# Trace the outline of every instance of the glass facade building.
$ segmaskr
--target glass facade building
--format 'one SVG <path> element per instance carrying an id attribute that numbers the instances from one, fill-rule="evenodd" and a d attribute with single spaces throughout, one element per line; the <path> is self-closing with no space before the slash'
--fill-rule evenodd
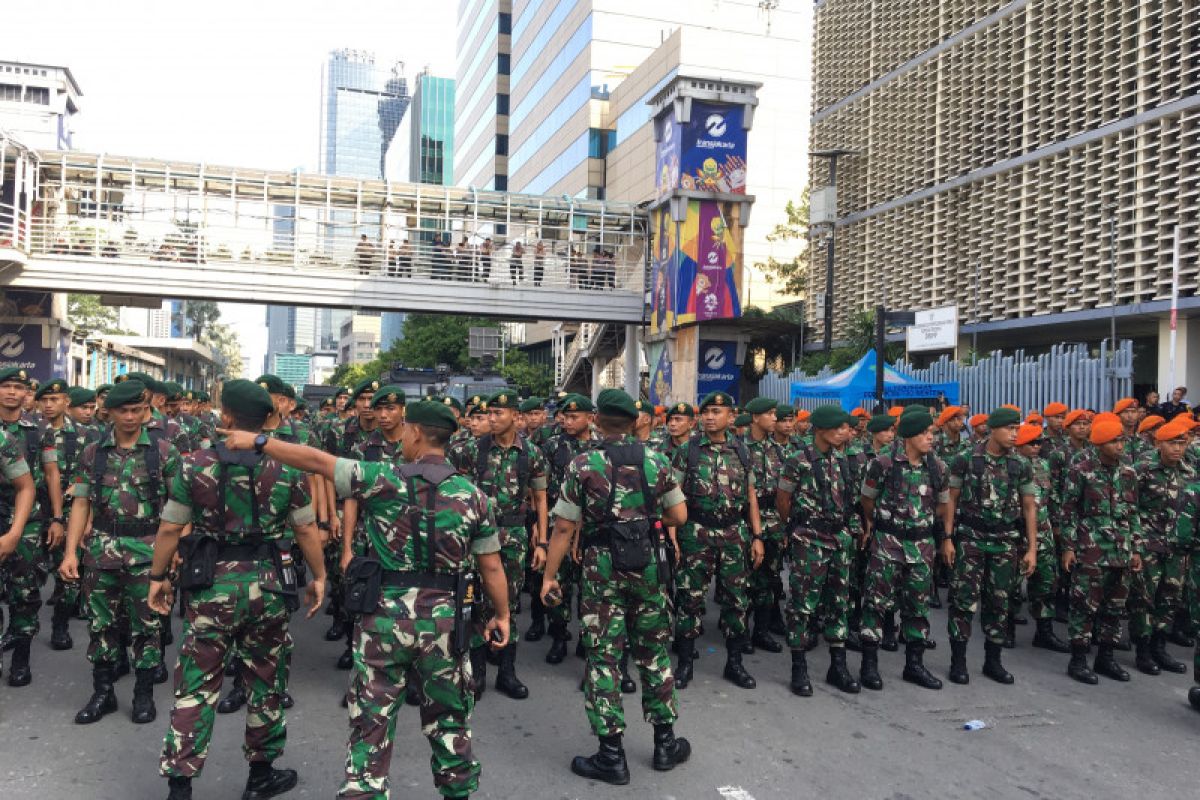
<path id="1" fill-rule="evenodd" d="M 413 182 L 442 185 L 451 185 L 453 180 L 455 83 L 454 79 L 423 74 L 418 76 L 412 104 L 412 138 L 410 153 L 410 178 Z"/>
<path id="2" fill-rule="evenodd" d="M 320 171 L 324 174 L 375 179 L 383 178 L 385 156 L 411 100 L 400 61 L 387 68 L 377 63 L 373 54 L 355 50 L 338 50 L 331 53 L 323 71 L 320 156 Z"/>

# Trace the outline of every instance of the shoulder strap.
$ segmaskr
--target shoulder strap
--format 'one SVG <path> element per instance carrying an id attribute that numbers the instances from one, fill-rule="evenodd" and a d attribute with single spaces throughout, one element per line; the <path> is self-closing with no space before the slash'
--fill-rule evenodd
<path id="1" fill-rule="evenodd" d="M 419 477 L 431 486 L 423 509 L 415 503 L 410 507 L 411 533 L 414 538 L 414 562 L 419 565 L 422 561 L 423 551 L 428 571 L 433 572 L 435 568 L 435 548 L 432 543 L 436 533 L 436 501 L 440 484 L 457 473 L 449 464 L 444 462 L 439 464 L 423 463 L 403 464 L 398 471 L 405 480 L 411 495 L 415 500 L 419 495 L 416 480 Z"/>
<path id="2" fill-rule="evenodd" d="M 691 437 L 687 443 L 688 450 L 687 459 L 687 466 L 684 478 L 684 484 L 683 491 L 690 496 L 693 490 L 695 478 L 699 463 L 700 453 L 699 447 L 700 435 L 698 434 Z"/>
<path id="3" fill-rule="evenodd" d="M 40 446 L 42 434 L 41 426 L 33 425 L 25 428 L 26 456 L 29 461 L 29 466 L 31 471 L 35 469 L 40 460 Z"/>
<path id="4" fill-rule="evenodd" d="M 151 437 L 150 446 L 147 450 L 145 458 L 148 474 L 150 478 L 150 491 L 152 502 L 160 512 L 163 504 L 160 494 L 162 489 L 162 478 L 161 474 L 162 462 L 160 451 L 160 439 Z"/>
<path id="5" fill-rule="evenodd" d="M 378 462 L 382 460 L 382 447 L 378 444 L 368 444 L 364 449 L 364 460 L 370 462 Z"/>
<path id="6" fill-rule="evenodd" d="M 482 489 L 483 485 L 483 481 L 486 474 L 488 463 L 493 442 L 490 434 L 486 434 L 479 439 L 476 447 L 475 480 L 476 485 Z"/>
<path id="7" fill-rule="evenodd" d="M 247 470 L 252 522 L 255 532 L 261 532 L 260 516 L 257 498 L 255 469 L 262 461 L 263 455 L 252 451 L 240 451 L 236 452 L 228 450 L 222 442 L 214 445 L 218 460 L 218 501 L 219 517 L 223 529 L 225 529 L 227 514 L 226 496 L 228 471 L 229 466 L 240 466 Z"/>
<path id="8" fill-rule="evenodd" d="M 751 461 L 749 454 L 744 441 L 741 437 L 733 436 L 729 438 L 733 445 L 733 448 L 738 457 L 744 472 L 749 474 Z"/>
<path id="9" fill-rule="evenodd" d="M 610 462 L 611 470 L 610 487 L 605 509 L 607 520 L 612 521 L 619 520 L 619 513 L 613 508 L 615 499 L 618 480 L 618 470 L 622 467 L 637 467 L 641 486 L 644 514 L 647 519 L 653 519 L 653 501 L 645 469 L 645 448 L 640 442 L 630 444 L 605 444 L 603 448 Z"/>
<path id="10" fill-rule="evenodd" d="M 92 496 L 95 497 L 104 475 L 107 473 L 107 468 L 109 452 L 109 448 L 105 447 L 103 442 L 103 438 L 96 441 L 96 448 L 94 456 L 91 478 L 91 488 Z"/>
<path id="11" fill-rule="evenodd" d="M 79 437 L 77 430 L 73 429 L 64 432 L 64 452 L 66 467 L 63 471 L 63 477 L 68 478 L 67 473 L 71 471 L 77 456 Z"/>

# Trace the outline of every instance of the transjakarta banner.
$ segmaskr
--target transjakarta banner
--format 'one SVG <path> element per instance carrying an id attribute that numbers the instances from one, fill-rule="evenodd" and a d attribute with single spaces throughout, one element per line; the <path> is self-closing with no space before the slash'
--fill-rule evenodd
<path id="1" fill-rule="evenodd" d="M 676 119 L 674 109 L 670 109 L 655 121 L 658 131 L 656 159 L 656 196 L 660 198 L 677 189 L 718 193 L 746 194 L 747 132 L 742 126 L 744 107 L 693 101 L 690 122 L 681 125 Z"/>
<path id="2" fill-rule="evenodd" d="M 736 403 L 739 399 L 740 366 L 737 362 L 737 342 L 700 340 L 698 351 L 699 360 L 697 374 L 697 402 L 712 391 L 722 391 L 731 395 Z"/>

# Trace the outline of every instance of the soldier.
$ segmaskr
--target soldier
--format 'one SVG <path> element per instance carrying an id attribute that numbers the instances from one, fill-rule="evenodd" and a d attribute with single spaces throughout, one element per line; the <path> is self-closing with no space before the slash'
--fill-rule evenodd
<path id="1" fill-rule="evenodd" d="M 189 401 L 190 393 L 179 384 L 175 382 L 166 382 L 162 385 L 165 390 L 165 400 L 164 411 L 167 416 L 178 424 L 188 438 L 189 442 L 188 452 L 210 446 L 210 442 L 199 419 L 184 410 L 185 402 Z"/>
<path id="2" fill-rule="evenodd" d="M 936 540 L 940 542 L 950 536 L 953 521 L 946 512 L 949 496 L 946 466 L 933 453 L 934 419 L 924 410 L 904 415 L 896 422 L 900 441 L 869 463 L 861 490 L 861 503 L 864 515 L 864 541 L 869 541 L 871 554 L 865 577 L 861 636 L 862 650 L 860 685 L 871 690 L 882 690 L 883 683 L 878 671 L 878 653 L 883 621 L 898 603 L 906 642 L 906 663 L 902 679 L 929 689 L 939 690 L 943 684 L 927 670 L 922 660 L 929 629 L 927 600 L 931 582 Z"/>
<path id="3" fill-rule="evenodd" d="M 897 418 L 887 414 L 878 414 L 871 417 L 867 424 L 867 432 L 870 438 L 853 458 L 847 456 L 851 471 L 851 486 L 855 488 L 855 507 L 861 523 L 862 510 L 857 491 L 861 486 L 870 462 L 880 454 L 890 449 L 895 439 Z M 853 562 L 850 574 L 848 632 L 846 649 L 861 653 L 861 641 L 859 635 L 861 627 L 865 575 L 870 555 L 865 538 L 859 536 L 855 542 Z M 890 650 L 896 650 L 894 614 L 890 612 L 883 620 L 883 640 L 890 643 Z"/>
<path id="4" fill-rule="evenodd" d="M 9 591 L 6 566 L 8 561 L 13 558 L 20 548 L 29 517 L 36 502 L 36 488 L 29 465 L 17 441 L 4 432 L 0 432 L 0 472 L 5 480 L 0 481 L 0 525 L 7 525 L 5 532 L 0 537 L 0 597 L 7 597 Z"/>
<path id="5" fill-rule="evenodd" d="M 988 414 L 979 413 L 970 417 L 968 421 L 967 426 L 971 433 L 971 438 L 968 442 L 969 445 L 989 437 L 989 430 L 987 426 Z"/>
<path id="6" fill-rule="evenodd" d="M 1114 661 L 1113 652 L 1120 639 L 1120 620 L 1125 610 L 1129 587 L 1129 572 L 1141 570 L 1141 556 L 1133 547 L 1134 538 L 1141 536 L 1137 507 L 1137 476 L 1131 464 L 1122 457 L 1126 447 L 1122 422 L 1113 415 L 1096 415 L 1088 438 L 1094 447 L 1073 461 L 1066 480 L 1062 510 L 1063 569 L 1072 572 L 1068 629 L 1072 653 L 1067 674 L 1085 684 L 1097 684 L 1097 672 L 1118 681 L 1129 681 L 1130 675 Z M 1092 669 L 1086 663 L 1093 631 L 1099 650 Z"/>
<path id="7" fill-rule="evenodd" d="M 988 416 L 989 437 L 968 451 L 959 452 L 949 465 L 950 500 L 947 512 L 957 522 L 939 548 L 944 561 L 954 570 L 948 598 L 948 631 L 952 651 L 949 678 L 954 683 L 967 684 L 966 651 L 975 610 L 982 603 L 981 626 L 986 638 L 983 674 L 1002 684 L 1012 684 L 1015 678 L 1002 666 L 1001 653 L 1007 638 L 1011 638 L 1011 595 L 1017 590 L 1021 575 L 1030 576 L 1036 567 L 1038 542 L 1036 489 L 1030 464 L 1013 450 L 1020 427 L 1020 413 L 1001 406 Z"/>
<path id="8" fill-rule="evenodd" d="M 676 586 L 677 607 L 676 646 L 680 662 L 675 674 L 678 688 L 685 688 L 692 678 L 695 640 L 700 634 L 707 590 L 715 575 L 717 586 L 717 599 L 721 609 L 719 627 L 726 639 L 727 655 L 723 676 L 740 688 L 753 689 L 757 684 L 742 663 L 743 648 L 748 644 L 746 634 L 749 607 L 749 574 L 763 562 L 764 552 L 753 471 L 744 443 L 729 430 L 734 419 L 733 398 L 725 392 L 711 392 L 700 403 L 703 432 L 676 450 L 671 462 L 688 502 L 688 519 L 676 536 L 680 549 L 680 569 Z"/>
<path id="9" fill-rule="evenodd" d="M 179 585 L 186 590 L 187 621 L 175 675 L 175 702 L 159 768 L 171 787 L 168 800 L 191 800 L 191 782 L 203 769 L 212 732 L 213 711 L 222 683 L 224 663 L 231 650 L 241 659 L 241 671 L 249 691 L 244 753 L 251 766 L 243 799 L 274 797 L 296 786 L 296 771 L 275 769 L 272 764 L 282 753 L 287 735 L 277 672 L 289 641 L 289 612 L 300 607 L 287 525 L 291 527 L 313 577 L 305 587 L 309 618 L 318 610 L 324 595 L 325 575 L 319 534 L 303 474 L 262 453 L 269 439 L 260 429 L 275 407 L 265 389 L 241 379 L 226 382 L 221 396 L 223 428 L 253 434 L 247 437 L 255 452 L 232 452 L 223 445 L 198 451 L 184 458 L 180 472 L 172 482 L 155 543 L 148 603 L 159 613 L 169 613 L 173 591 L 167 570 L 181 543 L 184 551 Z M 182 544 L 179 537 L 189 525 L 193 528 Z"/>
<path id="10" fill-rule="evenodd" d="M 1135 464 L 1158 449 L 1155 437 L 1155 431 L 1167 421 L 1163 417 L 1156 415 L 1147 415 L 1138 423 L 1136 436 L 1132 437 L 1134 443 L 1130 450 L 1133 454 L 1131 459 Z"/>
<path id="11" fill-rule="evenodd" d="M 61 547 L 64 538 L 61 485 L 56 448 L 45 442 L 37 425 L 23 412 L 26 396 L 30 395 L 30 378 L 23 368 L 7 368 L 0 371 L 0 430 L 11 437 L 27 462 L 37 491 L 37 497 L 23 528 L 23 533 L 15 551 L 5 561 L 7 572 L 6 600 L 9 607 L 8 639 L 13 653 L 8 680 L 9 686 L 22 687 L 31 683 L 30 644 L 39 631 L 38 613 L 42 604 L 40 590 L 47 576 L 46 564 L 47 552 Z M 0 505 L 11 506 L 14 502 L 12 485 L 0 485 Z"/>
<path id="12" fill-rule="evenodd" d="M 634 432 L 634 436 L 639 442 L 646 443 L 650 441 L 654 423 L 653 407 L 639 399 L 634 401 L 639 413 L 635 425 Z"/>
<path id="13" fill-rule="evenodd" d="M 1200 502 L 1200 474 L 1193 469 L 1190 480 L 1181 494 L 1177 522 L 1177 546 L 1187 566 L 1186 582 L 1194 586 L 1200 585 Z M 1193 658 L 1193 686 L 1189 688 L 1188 699 L 1193 708 L 1200 712 L 1200 645 L 1196 645 Z M 1194 591 L 1186 600 L 1189 606 L 1180 616 L 1188 616 L 1192 619 L 1200 619 L 1200 601 Z"/>
<path id="14" fill-rule="evenodd" d="M 787 537 L 783 518 L 776 506 L 778 487 L 785 460 L 784 450 L 772 440 L 776 422 L 777 401 L 764 397 L 758 397 L 746 404 L 746 410 L 752 420 L 744 443 L 751 460 L 764 545 L 764 559 L 750 576 L 749 590 L 753 613 L 752 646 L 770 653 L 780 653 L 783 646 L 771 636 L 770 627 L 773 615 L 782 618 L 780 606 L 783 596 L 781 573 Z"/>
<path id="15" fill-rule="evenodd" d="M 665 427 L 666 435 L 659 450 L 670 460 L 673 456 L 675 451 L 691 438 L 695 425 L 695 409 L 691 404 L 681 402 L 668 406 Z"/>
<path id="16" fill-rule="evenodd" d="M 1058 550 L 1055 531 L 1051 521 L 1051 505 L 1052 483 L 1047 459 L 1041 456 L 1045 440 L 1042 427 L 1027 424 L 1021 426 L 1016 439 L 1016 451 L 1030 462 L 1036 492 L 1038 543 L 1036 568 L 1028 578 L 1027 589 L 1031 613 L 1037 626 L 1032 645 L 1060 653 L 1070 652 L 1069 645 L 1057 637 L 1053 627 L 1055 612 L 1054 597 L 1057 584 Z M 1014 600 L 1010 615 L 1016 615 L 1020 604 Z"/>
<path id="17" fill-rule="evenodd" d="M 1180 605 L 1186 558 L 1179 548 L 1177 524 L 1181 496 L 1185 488 L 1194 478 L 1194 470 L 1183 461 L 1190 430 L 1196 425 L 1189 418 L 1183 417 L 1156 428 L 1156 450 L 1147 452 L 1135 466 L 1138 479 L 1137 499 L 1140 525 L 1132 546 L 1141 558 L 1142 569 L 1132 575 L 1129 599 L 1131 638 L 1136 648 L 1136 667 L 1145 674 L 1156 675 L 1163 670 L 1175 673 L 1186 673 L 1186 666 L 1165 650 L 1167 629 Z"/>
<path id="18" fill-rule="evenodd" d="M 798 409 L 796 412 L 792 442 L 793 446 L 798 446 L 804 444 L 811 443 L 810 431 L 811 425 L 811 412 L 806 409 Z"/>
<path id="19" fill-rule="evenodd" d="M 547 464 L 543 452 L 516 434 L 515 420 L 518 403 L 515 393 L 502 389 L 486 401 L 490 433 L 467 442 L 456 468 L 469 477 L 489 497 L 501 543 L 501 558 L 508 581 L 508 597 L 510 616 L 516 614 L 519 595 L 523 584 L 525 557 L 531 547 L 537 549 L 529 556 L 534 570 L 541 570 L 545 562 L 547 512 L 546 508 Z M 518 636 L 514 625 L 511 639 L 502 652 L 495 687 L 513 699 L 528 698 L 528 688 L 516 677 L 515 666 Z M 477 642 L 472 653 L 472 665 L 480 685 L 484 683 L 486 666 L 482 644 Z M 526 500 L 531 497 L 536 520 L 531 529 L 526 527 L 526 515 L 531 506 Z"/>
<path id="20" fill-rule="evenodd" d="M 74 473 L 74 469 L 85 440 L 67 411 L 69 402 L 67 381 L 60 378 L 54 378 L 42 384 L 35 395 L 42 413 L 42 448 L 55 448 L 59 475 L 60 491 L 65 498 Z M 53 607 L 50 647 L 57 651 L 69 650 L 74 646 L 69 631 L 69 619 L 79 609 L 80 599 L 79 584 L 75 581 L 65 582 L 57 572 L 63 560 L 64 548 L 50 550 L 50 568 L 54 573 L 55 583 L 50 602 Z M 69 507 L 64 500 L 64 516 L 69 516 Z"/>
<path id="21" fill-rule="evenodd" d="M 966 422 L 965 412 L 962 407 L 951 405 L 942 410 L 935 423 L 938 433 L 935 439 L 935 453 L 944 462 L 948 464 L 961 451 L 971 446 L 962 435 Z"/>
<path id="22" fill-rule="evenodd" d="M 804 698 L 813 695 L 806 662 L 811 622 L 819 616 L 824 619 L 824 633 L 831 657 L 825 681 L 846 693 L 859 693 L 860 685 L 847 670 L 845 645 L 848 635 L 849 594 L 850 574 L 856 543 L 862 534 L 853 477 L 847 457 L 838 449 L 851 437 L 850 417 L 837 405 L 823 405 L 812 411 L 813 445 L 792 453 L 783 465 L 777 493 L 778 513 L 785 522 L 791 558 L 788 644 L 791 649 L 791 692 Z"/>
<path id="23" fill-rule="evenodd" d="M 566 558 L 578 531 L 582 560 L 583 616 L 587 654 L 585 709 L 600 746 L 595 756 L 574 758 L 570 769 L 579 776 L 616 785 L 628 784 L 630 778 L 622 741 L 625 724 L 622 699 L 618 686 L 618 662 L 628 639 L 641 678 L 643 716 L 654 728 L 653 768 L 664 772 L 687 760 L 692 752 L 688 741 L 673 734 L 679 710 L 667 647 L 671 635 L 669 561 L 656 528 L 656 519 L 669 528 L 680 528 L 686 520 L 685 498 L 665 457 L 636 441 L 630 434 L 640 412 L 631 396 L 613 388 L 599 393 L 597 425 L 604 438 L 602 445 L 576 457 L 571 463 L 555 511 L 555 527 L 546 564 L 547 576 L 555 575 Z M 542 589 L 543 600 L 560 588 L 554 577 L 545 578 Z"/>
<path id="24" fill-rule="evenodd" d="M 1138 425 L 1141 420 L 1139 404 L 1135 398 L 1127 397 L 1118 400 L 1114 405 L 1112 413 L 1118 417 L 1123 427 L 1123 438 L 1125 446 L 1124 456 L 1131 461 L 1137 460 L 1139 445 L 1136 434 Z"/>
<path id="25" fill-rule="evenodd" d="M 776 426 L 771 438 L 781 448 L 786 459 L 793 447 L 793 437 L 796 421 L 796 410 L 792 405 L 781 404 L 776 406 Z"/>
<path id="26" fill-rule="evenodd" d="M 1059 402 L 1050 402 L 1043 409 L 1042 415 L 1045 421 L 1044 442 L 1040 449 L 1040 457 L 1048 460 L 1053 452 L 1066 442 L 1065 419 L 1069 409 L 1067 405 Z"/>
<path id="27" fill-rule="evenodd" d="M 486 398 L 480 395 L 473 395 L 468 401 L 464 413 L 465 424 L 456 431 L 447 445 L 447 456 L 451 463 L 461 470 L 461 465 L 467 457 L 467 451 L 472 441 L 487 434 L 489 429 Z"/>
<path id="28" fill-rule="evenodd" d="M 122 623 L 128 618 L 134 651 L 135 682 L 131 719 L 141 725 L 156 719 L 152 687 L 167 680 L 160 635 L 161 621 L 148 604 L 151 559 L 159 517 L 171 482 L 180 469 L 180 455 L 164 438 L 152 439 L 144 428 L 146 388 L 139 380 L 124 381 L 107 393 L 105 402 L 114 423 L 101 440 L 88 445 L 80 455 L 71 486 L 72 504 L 66 550 L 58 575 L 65 581 L 78 581 L 80 576 L 77 552 L 91 523 L 85 551 L 86 595 L 90 620 L 89 660 L 92 665 L 93 695 L 75 717 L 76 724 L 92 724 L 118 708 L 114 690 L 117 662 L 124 649 Z"/>
<path id="29" fill-rule="evenodd" d="M 107 424 L 108 420 L 107 409 L 104 408 L 104 402 L 106 393 L 111 389 L 113 384 L 105 384 L 98 385 L 96 392 L 97 407 L 96 414 L 96 421 L 102 425 Z"/>
<path id="30" fill-rule="evenodd" d="M 68 392 L 69 401 L 68 412 L 77 429 L 81 432 L 81 441 L 88 443 L 97 439 L 103 428 L 96 418 L 97 402 L 97 394 L 92 390 L 81 387 L 72 387 Z"/>

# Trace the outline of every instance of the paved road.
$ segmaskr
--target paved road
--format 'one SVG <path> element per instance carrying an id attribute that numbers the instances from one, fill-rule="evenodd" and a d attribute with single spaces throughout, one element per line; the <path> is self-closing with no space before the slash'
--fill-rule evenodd
<path id="1" fill-rule="evenodd" d="M 558 668 L 543 664 L 544 643 L 522 646 L 519 672 L 532 689 L 532 699 L 518 703 L 489 692 L 475 713 L 476 752 L 484 767 L 480 798 L 660 798 L 664 800 L 758 800 L 813 797 L 897 798 L 1118 798 L 1193 795 L 1196 786 L 1195 757 L 1200 718 L 1185 702 L 1191 676 L 1135 677 L 1123 686 L 1104 679 L 1098 687 L 1081 686 L 1064 675 L 1066 657 L 1029 648 L 1030 628 L 1019 629 L 1022 645 L 1005 657 L 1018 682 L 1005 688 L 978 675 L 983 646 L 976 639 L 971 650 L 972 684 L 931 693 L 901 682 L 902 653 L 880 655 L 885 692 L 845 696 L 823 684 L 824 651 L 812 653 L 815 696 L 803 701 L 787 692 L 787 655 L 753 655 L 746 660 L 760 684 L 756 691 L 741 691 L 719 678 L 722 661 L 715 638 L 703 640 L 696 682 L 683 693 L 680 731 L 694 743 L 693 761 L 665 775 L 650 770 L 651 733 L 634 705 L 626 745 L 634 781 L 623 789 L 579 780 L 567 770 L 571 756 L 594 749 L 576 687 L 582 663 L 572 658 Z M 0 796 L 6 800 L 124 800 L 166 796 L 156 767 L 170 701 L 169 686 L 158 687 L 159 720 L 139 727 L 128 721 L 132 679 L 118 683 L 120 711 L 89 727 L 74 726 L 72 716 L 91 691 L 83 649 L 84 623 L 74 622 L 75 651 L 50 652 L 45 632 L 34 647 L 35 683 L 21 690 L 0 685 Z M 337 703 L 347 675 L 332 668 L 338 649 L 319 638 L 328 618 L 298 624 L 293 689 L 298 704 L 289 714 L 289 743 L 281 765 L 298 768 L 302 781 L 290 798 L 332 798 L 339 784 L 345 733 L 345 713 Z M 239 716 L 219 716 L 209 762 L 194 792 L 198 800 L 238 797 L 245 778 Z M 394 798 L 435 798 L 428 767 L 428 748 L 419 731 L 415 709 L 402 710 L 392 774 Z M 949 653 L 944 643 L 927 657 L 932 668 L 944 678 Z M 962 731 L 963 721 L 983 718 L 990 726 L 979 733 Z M 935 611 L 935 631 L 944 631 L 944 616 Z M 1128 653 L 1120 658 L 1133 673 Z"/>

